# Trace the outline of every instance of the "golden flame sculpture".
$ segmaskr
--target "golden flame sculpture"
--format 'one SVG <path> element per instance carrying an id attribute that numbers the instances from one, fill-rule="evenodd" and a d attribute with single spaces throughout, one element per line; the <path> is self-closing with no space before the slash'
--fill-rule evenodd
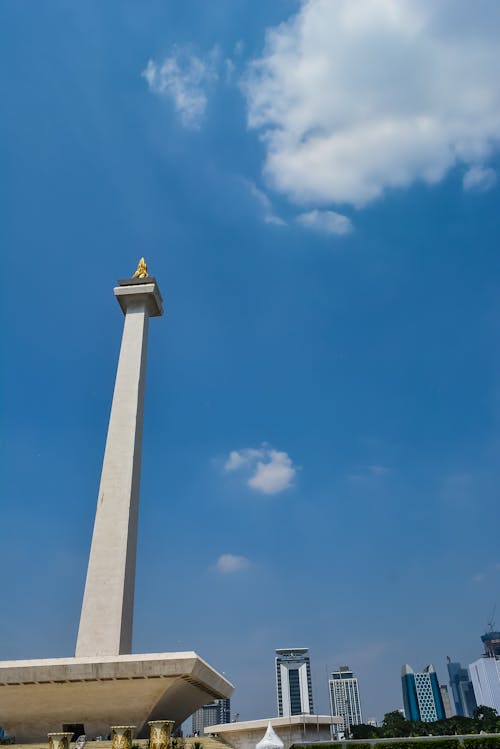
<path id="1" fill-rule="evenodd" d="M 141 257 L 136 270 L 132 277 L 142 279 L 148 277 L 147 265 L 144 257 Z"/>

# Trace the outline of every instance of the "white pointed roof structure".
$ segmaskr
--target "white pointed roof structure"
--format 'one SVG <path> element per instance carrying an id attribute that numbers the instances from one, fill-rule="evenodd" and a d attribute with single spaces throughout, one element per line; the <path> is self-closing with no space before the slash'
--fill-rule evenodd
<path id="1" fill-rule="evenodd" d="M 262 740 L 256 744 L 256 749 L 283 749 L 284 745 L 283 741 L 279 737 L 274 730 L 269 720 L 267 729 L 265 734 Z"/>

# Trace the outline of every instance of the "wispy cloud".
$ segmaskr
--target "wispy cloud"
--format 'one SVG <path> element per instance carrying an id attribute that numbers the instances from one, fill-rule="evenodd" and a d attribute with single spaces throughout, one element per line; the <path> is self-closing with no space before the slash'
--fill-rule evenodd
<path id="1" fill-rule="evenodd" d="M 345 215 L 329 210 L 322 211 L 317 209 L 300 214 L 296 217 L 296 221 L 306 228 L 325 234 L 342 235 L 349 234 L 353 229 L 352 221 Z"/>
<path id="2" fill-rule="evenodd" d="M 490 167 L 486 167 L 479 165 L 474 165 L 464 174 L 462 182 L 464 191 L 469 191 L 474 190 L 482 192 L 489 190 L 495 185 L 497 177 L 495 170 Z"/>
<path id="3" fill-rule="evenodd" d="M 277 215 L 275 213 L 270 199 L 262 190 L 257 187 L 253 181 L 249 180 L 244 180 L 245 183 L 251 195 L 259 204 L 261 208 L 264 222 L 270 224 L 281 226 L 286 225 L 286 221 Z"/>
<path id="4" fill-rule="evenodd" d="M 388 476 L 391 472 L 391 468 L 382 464 L 374 463 L 376 464 L 368 464 L 357 467 L 356 470 L 349 475 L 349 480 L 356 482 L 367 481 Z"/>
<path id="5" fill-rule="evenodd" d="M 240 471 L 244 473 L 246 478 L 246 483 L 251 489 L 264 494 L 275 494 L 285 490 L 291 486 L 298 470 L 287 452 L 275 450 L 264 443 L 260 448 L 245 448 L 231 452 L 224 465 L 225 472 L 231 472 Z"/>
<path id="6" fill-rule="evenodd" d="M 150 59 L 142 75 L 146 80 L 151 91 L 156 94 L 170 99 L 184 126 L 191 129 L 200 129 L 204 117 L 208 101 L 207 92 L 211 85 L 218 77 L 217 69 L 218 49 L 214 47 L 208 55 L 201 57 L 194 54 L 190 47 L 183 47 L 175 46 L 169 55 L 159 62 Z"/>
<path id="7" fill-rule="evenodd" d="M 487 581 L 492 584 L 497 582 L 494 582 L 499 580 L 500 563 L 492 563 L 487 566 L 482 570 L 479 571 L 475 574 L 471 578 L 474 583 L 479 584 Z"/>
<path id="8" fill-rule="evenodd" d="M 236 67 L 235 64 L 231 58 L 227 58 L 224 60 L 225 76 L 226 83 L 230 83 L 234 75 Z"/>
<path id="9" fill-rule="evenodd" d="M 250 565 L 250 560 L 244 556 L 240 555 L 236 555 L 229 553 L 225 553 L 220 555 L 216 563 L 215 567 L 218 572 L 224 574 L 229 574 L 238 572 L 247 569 Z"/>
<path id="10" fill-rule="evenodd" d="M 372 475 L 377 476 L 381 476 L 389 474 L 391 471 L 390 467 L 380 464 L 371 464 L 366 466 L 367 471 Z"/>

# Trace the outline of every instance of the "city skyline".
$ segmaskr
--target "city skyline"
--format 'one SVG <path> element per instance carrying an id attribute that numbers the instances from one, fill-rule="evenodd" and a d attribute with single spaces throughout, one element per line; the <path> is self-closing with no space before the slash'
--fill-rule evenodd
<path id="1" fill-rule="evenodd" d="M 401 707 L 400 665 L 434 663 L 443 683 L 446 655 L 465 666 L 477 660 L 500 582 L 497 532 L 500 428 L 500 312 L 498 84 L 500 5 L 492 0 L 433 3 L 428 0 L 308 0 L 185 2 L 32 3 L 27 14 L 16 0 L 6 0 L 0 8 L 5 116 L 0 123 L 4 191 L 0 203 L 1 245 L 6 256 L 0 294 L 5 330 L 2 364 L 2 541 L 7 564 L 0 571 L 3 598 L 16 614 L 0 620 L 0 660 L 67 656 L 74 652 L 122 322 L 110 286 L 133 273 L 142 255 L 161 284 L 167 312 L 165 325 L 151 327 L 144 433 L 133 653 L 196 650 L 236 686 L 232 709 L 248 719 L 276 711 L 273 651 L 280 643 L 310 646 L 314 710 L 328 716 L 328 674 L 347 662 L 358 677 L 366 717 Z"/>

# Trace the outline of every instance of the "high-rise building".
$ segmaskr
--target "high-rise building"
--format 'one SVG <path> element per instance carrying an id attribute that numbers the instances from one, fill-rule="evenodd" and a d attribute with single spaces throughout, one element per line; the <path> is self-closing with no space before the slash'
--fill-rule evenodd
<path id="1" fill-rule="evenodd" d="M 350 730 L 352 725 L 357 725 L 363 723 L 359 694 L 358 681 L 353 672 L 348 666 L 340 666 L 338 671 L 333 672 L 329 681 L 329 690 L 330 696 L 331 714 L 342 717 L 344 722 L 343 726 L 334 727 L 343 730 L 346 736 L 350 736 Z"/>
<path id="2" fill-rule="evenodd" d="M 477 704 L 493 708 L 500 714 L 500 658 L 484 656 L 469 665 L 469 670 Z"/>
<path id="3" fill-rule="evenodd" d="M 231 718 L 230 711 L 230 698 L 216 700 L 203 706 L 193 713 L 192 718 L 192 731 L 193 735 L 198 735 L 203 734 L 204 729 L 208 726 L 230 723 Z"/>
<path id="4" fill-rule="evenodd" d="M 279 717 L 287 717 L 292 715 L 309 714 L 314 714 L 310 662 L 308 655 L 308 648 L 291 648 L 287 649 L 277 649 L 275 661 L 276 669 L 276 681 L 278 712 Z"/>
<path id="5" fill-rule="evenodd" d="M 484 644 L 485 650 L 485 655 L 492 657 L 496 657 L 500 658 L 500 632 L 496 631 L 489 631 L 482 636 L 481 639 Z"/>
<path id="6" fill-rule="evenodd" d="M 423 671 L 415 673 L 411 667 L 407 664 L 402 667 L 402 684 L 403 696 L 406 718 L 413 721 L 431 722 L 445 718 L 445 711 L 436 672 L 431 664 L 425 667 Z"/>
<path id="7" fill-rule="evenodd" d="M 449 677 L 449 684 L 451 688 L 455 712 L 457 716 L 472 717 L 476 705 L 476 701 L 472 682 L 470 678 L 468 670 L 462 666 L 459 662 L 453 662 L 447 657 L 447 666 Z"/>
<path id="8" fill-rule="evenodd" d="M 230 698 L 226 698 L 217 700 L 219 707 L 219 717 L 218 724 L 225 724 L 231 722 L 231 703 Z"/>
<path id="9" fill-rule="evenodd" d="M 447 685 L 441 685 L 439 687 L 444 709 L 445 714 L 445 718 L 449 718 L 453 716 L 453 713 Z"/>

